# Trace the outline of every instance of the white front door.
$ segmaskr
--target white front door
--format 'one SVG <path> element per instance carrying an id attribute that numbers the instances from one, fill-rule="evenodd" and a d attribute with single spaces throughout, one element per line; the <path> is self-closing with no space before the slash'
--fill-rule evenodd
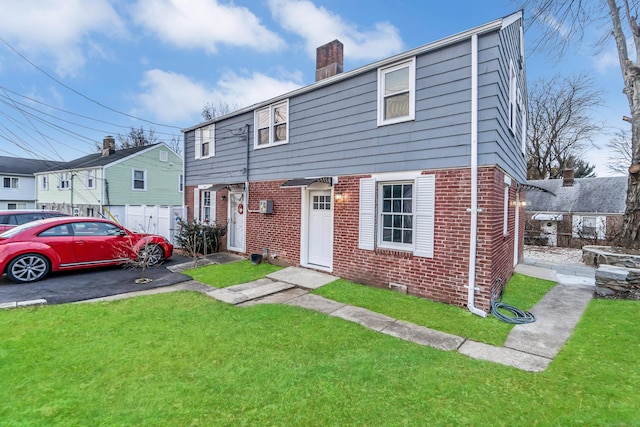
<path id="1" fill-rule="evenodd" d="M 310 190 L 308 207 L 309 212 L 308 217 L 308 263 L 322 267 L 328 268 L 332 268 L 332 244 L 333 234 L 332 230 L 333 212 L 333 206 L 331 192 L 330 190 Z"/>
<path id="2" fill-rule="evenodd" d="M 245 236 L 246 214 L 245 198 L 243 193 L 230 192 L 229 195 L 230 202 L 229 207 L 228 241 L 228 249 L 235 251 L 245 253 Z"/>

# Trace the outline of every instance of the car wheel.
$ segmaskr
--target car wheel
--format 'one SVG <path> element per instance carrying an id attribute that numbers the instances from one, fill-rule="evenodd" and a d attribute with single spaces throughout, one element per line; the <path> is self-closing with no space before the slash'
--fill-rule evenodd
<path id="1" fill-rule="evenodd" d="M 12 260 L 9 264 L 7 270 L 7 275 L 12 282 L 23 283 L 34 282 L 42 279 L 49 273 L 50 267 L 49 260 L 44 256 L 37 254 L 24 254 Z"/>
<path id="2" fill-rule="evenodd" d="M 147 266 L 153 266 L 161 262 L 164 258 L 164 252 L 162 248 L 158 245 L 150 244 L 143 247 L 139 254 L 139 260 L 146 263 Z"/>

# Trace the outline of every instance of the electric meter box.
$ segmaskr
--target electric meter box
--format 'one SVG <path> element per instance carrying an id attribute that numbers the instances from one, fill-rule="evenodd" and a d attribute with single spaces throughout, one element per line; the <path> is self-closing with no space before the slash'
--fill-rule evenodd
<path id="1" fill-rule="evenodd" d="M 261 200 L 260 202 L 259 209 L 260 213 L 265 214 L 272 214 L 273 207 L 273 203 L 272 200 Z"/>

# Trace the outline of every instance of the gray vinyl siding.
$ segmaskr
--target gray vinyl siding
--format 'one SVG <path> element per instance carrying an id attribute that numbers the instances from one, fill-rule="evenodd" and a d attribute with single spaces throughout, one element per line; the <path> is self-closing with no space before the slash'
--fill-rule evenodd
<path id="1" fill-rule="evenodd" d="M 215 158 L 195 160 L 193 129 L 185 133 L 186 185 L 245 182 L 246 148 L 249 143 L 249 176 L 251 181 L 259 181 L 321 176 L 333 176 L 401 171 L 470 167 L 471 97 L 471 44 L 469 39 L 416 56 L 415 120 L 377 127 L 377 70 L 371 70 L 314 90 L 289 98 L 289 144 L 253 150 L 254 130 L 253 113 L 245 113 L 215 122 Z M 479 36 L 479 165 L 499 165 L 520 181 L 524 179 L 521 162 L 513 165 L 514 149 L 507 147 L 517 145 L 507 126 L 506 117 L 508 105 L 508 58 L 504 77 L 504 52 L 499 43 L 515 43 L 518 50 L 519 36 L 503 37 L 496 31 Z M 230 134 L 249 124 L 249 138 Z"/>
<path id="2" fill-rule="evenodd" d="M 215 156 L 205 159 L 195 159 L 195 131 L 185 132 L 185 148 L 184 146 L 186 168 L 185 185 L 192 185 L 218 183 L 234 183 L 245 182 L 244 168 L 246 164 L 247 138 L 246 134 L 237 136 L 245 128 L 246 124 L 250 124 L 250 129 L 253 128 L 253 113 L 246 113 L 220 122 L 215 123 Z M 253 136 L 251 132 L 248 150 L 253 151 Z"/>
<path id="3" fill-rule="evenodd" d="M 521 132 L 523 124 L 519 113 L 516 118 L 516 126 L 515 135 L 509 128 L 508 121 L 509 103 L 509 59 L 513 61 L 518 74 L 517 85 L 523 97 L 523 107 L 527 108 L 527 96 L 525 76 L 525 63 L 521 71 L 518 66 L 518 60 L 520 56 L 520 41 L 519 28 L 523 21 L 519 20 L 504 29 L 499 33 L 500 41 L 498 45 L 500 65 L 499 71 L 500 83 L 497 87 L 500 89 L 498 93 L 500 105 L 497 110 L 498 114 L 497 124 L 494 125 L 497 135 L 498 144 L 494 151 L 495 160 L 493 162 L 501 167 L 518 181 L 523 183 L 526 179 L 526 157 L 522 151 Z"/>

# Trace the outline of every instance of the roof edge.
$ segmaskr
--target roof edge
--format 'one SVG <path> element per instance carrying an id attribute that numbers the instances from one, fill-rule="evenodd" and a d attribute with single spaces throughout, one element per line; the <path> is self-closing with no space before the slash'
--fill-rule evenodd
<path id="1" fill-rule="evenodd" d="M 420 55 L 470 38 L 474 35 L 480 35 L 491 31 L 500 30 L 510 23 L 514 22 L 518 19 L 522 18 L 522 10 L 512 14 L 464 31 L 395 55 L 360 67 L 350 71 L 338 74 L 292 91 L 249 106 L 233 112 L 198 124 L 181 130 L 183 134 L 198 128 L 212 124 L 225 119 L 249 112 L 284 99 L 300 95 L 334 83 L 378 68 L 410 57 Z"/>

